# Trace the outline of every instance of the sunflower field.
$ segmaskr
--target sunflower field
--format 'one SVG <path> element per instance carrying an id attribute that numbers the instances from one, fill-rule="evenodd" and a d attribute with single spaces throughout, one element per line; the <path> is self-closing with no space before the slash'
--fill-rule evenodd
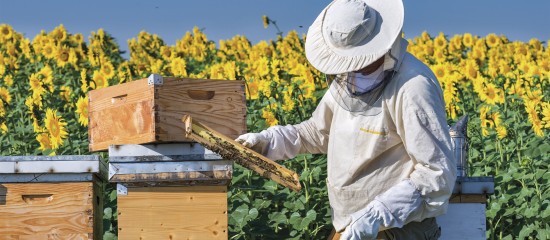
<path id="1" fill-rule="evenodd" d="M 49 32 L 43 31 L 30 40 L 7 24 L 0 24 L 0 155 L 80 155 L 91 154 L 88 150 L 88 91 L 147 77 L 152 73 L 168 76 L 246 81 L 248 132 L 257 132 L 274 125 L 295 124 L 307 119 L 327 88 L 323 75 L 309 65 L 304 54 L 304 37 L 291 30 L 286 36 L 279 35 L 276 40 L 262 41 L 254 45 L 244 36 L 235 36 L 231 39 L 214 42 L 197 28 L 185 33 L 174 45 L 167 45 L 160 36 L 141 31 L 136 38 L 128 40 L 129 59 L 125 59 L 115 39 L 101 28 L 86 38 L 80 33 L 69 33 L 62 24 Z M 550 47 L 536 38 L 526 42 L 509 41 L 506 37 L 492 34 L 482 37 L 467 33 L 450 37 L 442 33 L 433 36 L 425 32 L 409 39 L 408 51 L 429 65 L 441 83 L 444 94 L 449 125 L 462 116 L 469 115 L 469 176 L 495 176 L 495 194 L 489 196 L 487 207 L 487 239 L 550 239 L 550 145 L 548 139 L 550 124 Z M 236 166 L 228 198 L 230 239 L 325 239 L 331 229 L 326 185 L 326 156 L 305 154 L 283 162 L 284 166 L 299 172 L 303 190 L 299 193 L 292 192 L 245 169 Z M 104 239 L 117 239 L 116 191 L 108 187 L 105 192 Z"/>

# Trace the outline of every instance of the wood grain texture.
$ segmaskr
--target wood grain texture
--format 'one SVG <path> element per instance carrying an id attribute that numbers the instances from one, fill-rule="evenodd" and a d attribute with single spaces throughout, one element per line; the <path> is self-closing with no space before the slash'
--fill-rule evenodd
<path id="1" fill-rule="evenodd" d="M 89 112 L 90 120 L 89 126 L 90 146 L 90 151 L 95 151 L 107 149 L 110 144 L 134 144 L 154 142 L 156 139 L 155 132 L 155 119 L 154 102 L 150 100 L 121 105 L 115 108 L 106 108 L 101 111 Z"/>
<path id="2" fill-rule="evenodd" d="M 188 187 L 152 187 L 128 188 L 128 195 L 119 195 L 118 200 L 118 227 L 119 239 L 228 239 L 227 223 L 227 186 L 190 186 Z"/>
<path id="3" fill-rule="evenodd" d="M 246 133 L 246 105 L 243 81 L 197 79 L 177 78 L 165 77 L 162 85 L 148 85 L 147 79 L 142 79 L 89 92 L 89 125 L 90 151 L 99 151 L 106 150 L 110 144 L 135 144 L 169 142 L 191 142 L 192 140 L 185 138 L 183 127 L 180 120 L 184 115 L 189 115 L 205 123 L 230 138 L 235 138 L 242 134 Z"/>
<path id="4" fill-rule="evenodd" d="M 164 84 L 157 87 L 157 97 L 158 115 L 160 119 L 156 130 L 160 141 L 191 141 L 185 137 L 184 127 L 181 123 L 181 118 L 185 115 L 189 115 L 198 120 L 208 125 L 219 132 L 233 139 L 246 132 L 246 103 L 244 99 L 244 81 L 211 80 L 197 79 L 173 78 L 165 78 Z M 200 95 L 209 95 L 204 100 Z"/>
<path id="5" fill-rule="evenodd" d="M 94 234 L 93 228 L 94 212 L 100 210 L 93 205 L 95 197 L 93 183 L 91 182 L 79 182 L 77 183 L 20 183 L 0 184 L 1 187 L 7 189 L 5 196 L 5 205 L 0 205 L 0 239 L 89 239 L 93 238 Z"/>

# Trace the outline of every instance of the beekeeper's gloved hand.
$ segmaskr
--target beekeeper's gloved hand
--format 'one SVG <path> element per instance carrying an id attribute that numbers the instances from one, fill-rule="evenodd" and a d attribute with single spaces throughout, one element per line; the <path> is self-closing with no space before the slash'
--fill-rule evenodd
<path id="1" fill-rule="evenodd" d="M 258 133 L 249 133 L 239 136 L 235 141 L 273 160 L 279 160 L 292 158 L 296 156 L 300 149 L 300 138 L 296 129 L 293 125 L 281 126 L 277 125 L 269 128 Z"/>
<path id="2" fill-rule="evenodd" d="M 417 212 L 424 201 L 420 193 L 410 179 L 405 179 L 378 196 L 363 209 L 356 212 L 351 215 L 351 222 L 342 235 L 341 239 L 375 239 L 381 225 L 387 228 L 395 227 L 400 228 L 404 226 L 407 220 L 413 215 L 418 221 L 420 216 Z"/>
<path id="3" fill-rule="evenodd" d="M 272 137 L 272 133 L 266 130 L 264 130 L 258 133 L 247 133 L 239 136 L 235 141 L 241 144 L 246 147 L 251 149 L 261 154 L 266 154 L 267 149 L 269 145 L 269 143 Z"/>
<path id="4" fill-rule="evenodd" d="M 371 205 L 366 208 L 356 212 L 351 215 L 351 222 L 342 234 L 340 240 L 367 240 L 376 239 L 381 224 L 381 220 L 377 214 L 373 210 Z"/>

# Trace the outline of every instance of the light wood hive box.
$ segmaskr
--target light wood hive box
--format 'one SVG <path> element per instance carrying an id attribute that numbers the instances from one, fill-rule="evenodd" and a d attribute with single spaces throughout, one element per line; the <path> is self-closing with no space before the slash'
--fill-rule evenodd
<path id="1" fill-rule="evenodd" d="M 196 143 L 173 143 L 169 144 L 112 145 L 109 148 L 109 182 L 117 185 L 118 239 L 228 239 L 227 186 L 231 181 L 233 170 L 233 161 L 223 159 L 218 155 Z"/>
<path id="2" fill-rule="evenodd" d="M 186 139 L 181 119 L 184 115 L 188 115 L 221 133 L 230 137 L 235 138 L 246 132 L 246 108 L 244 86 L 244 81 L 227 80 L 194 79 L 184 78 L 164 77 L 154 74 L 147 78 L 95 90 L 89 92 L 89 141 L 90 151 L 99 151 L 106 150 L 112 144 L 138 144 L 176 142 L 191 142 Z"/>
<path id="3" fill-rule="evenodd" d="M 103 186 L 107 176 L 102 176 L 101 172 L 106 173 L 106 167 L 97 156 L 13 156 L 9 157 L 0 157 L 0 239 L 102 239 L 103 229 L 102 225 L 103 207 Z"/>

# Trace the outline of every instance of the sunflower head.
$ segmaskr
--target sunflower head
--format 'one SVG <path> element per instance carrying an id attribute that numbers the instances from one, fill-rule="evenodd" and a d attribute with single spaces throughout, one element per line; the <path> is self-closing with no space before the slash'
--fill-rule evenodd
<path id="1" fill-rule="evenodd" d="M 0 24 L 0 39 L 8 39 L 12 38 L 13 34 L 13 30 L 10 25 L 6 24 Z"/>

